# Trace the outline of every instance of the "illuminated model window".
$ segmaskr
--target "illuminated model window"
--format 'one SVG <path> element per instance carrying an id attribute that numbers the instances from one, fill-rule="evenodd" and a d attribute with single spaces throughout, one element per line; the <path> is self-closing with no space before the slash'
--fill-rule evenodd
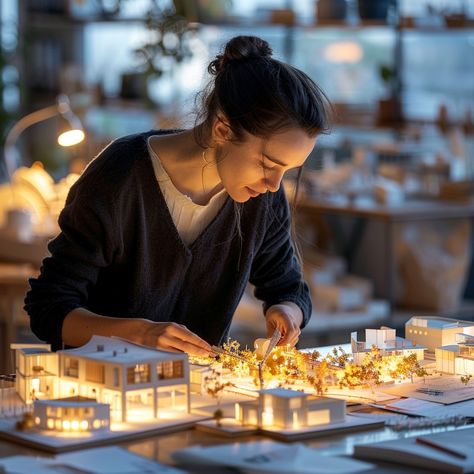
<path id="1" fill-rule="evenodd" d="M 157 374 L 159 379 L 167 379 L 182 378 L 184 373 L 183 368 L 183 361 L 165 361 L 157 363 Z"/>
<path id="2" fill-rule="evenodd" d="M 150 364 L 137 364 L 133 367 L 127 367 L 127 384 L 137 384 L 146 383 L 150 382 Z"/>
<path id="3" fill-rule="evenodd" d="M 79 364 L 78 359 L 70 358 L 66 357 L 65 359 L 64 368 L 64 375 L 70 377 L 78 378 L 79 372 Z"/>
<path id="4" fill-rule="evenodd" d="M 91 361 L 87 360 L 85 365 L 86 369 L 86 381 L 96 383 L 104 383 L 104 365 L 95 361 Z"/>

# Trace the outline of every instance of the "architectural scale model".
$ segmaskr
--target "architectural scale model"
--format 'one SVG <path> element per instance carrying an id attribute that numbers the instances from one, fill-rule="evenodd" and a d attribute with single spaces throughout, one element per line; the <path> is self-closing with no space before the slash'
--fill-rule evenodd
<path id="1" fill-rule="evenodd" d="M 474 336 L 463 334 L 456 334 L 456 344 L 443 346 L 435 349 L 436 369 L 439 372 L 450 374 L 469 376 L 474 376 Z"/>
<path id="2" fill-rule="evenodd" d="M 346 401 L 324 397 L 315 397 L 302 392 L 281 388 L 260 390 L 258 399 L 236 404 L 236 420 L 243 425 L 257 426 L 258 428 L 273 427 L 287 429 L 305 427 L 333 423 L 344 422 L 346 414 Z"/>
<path id="3" fill-rule="evenodd" d="M 361 365 L 366 355 L 374 346 L 381 350 L 383 357 L 398 356 L 402 357 L 415 354 L 417 360 L 423 360 L 426 347 L 422 346 L 411 340 L 396 336 L 395 329 L 383 326 L 379 329 L 365 329 L 365 341 L 357 341 L 357 332 L 351 332 L 351 346 L 354 363 Z"/>
<path id="4" fill-rule="evenodd" d="M 137 345 L 121 339 L 93 336 L 87 344 L 79 348 L 60 351 L 53 353 L 44 349 L 16 348 L 16 384 L 18 393 L 25 403 L 31 403 L 37 399 L 59 399 L 78 395 L 82 397 L 91 398 L 101 403 L 110 405 L 110 417 L 112 421 L 127 422 L 143 419 L 159 419 L 164 411 L 167 418 L 169 410 L 186 412 L 190 410 L 189 387 L 189 366 L 187 354 L 160 351 Z M 84 403 L 77 401 L 77 409 Z"/>
<path id="5" fill-rule="evenodd" d="M 122 439 L 145 432 L 175 429 L 191 426 L 214 414 L 215 419 L 199 424 L 211 428 L 224 420 L 222 431 L 241 433 L 250 429 L 289 439 L 340 429 L 378 426 L 345 414 L 345 400 L 361 399 L 377 401 L 381 397 L 390 398 L 390 386 L 420 386 L 428 376 L 440 372 L 464 377 L 463 384 L 468 385 L 474 369 L 474 323 L 431 317 L 413 317 L 406 323 L 406 339 L 396 337 L 394 328 L 366 329 L 364 341 L 357 341 L 357 333 L 352 332 L 349 352 L 336 347 L 323 357 L 317 350 L 300 351 L 294 348 L 277 346 L 261 364 L 266 342 L 259 339 L 257 350 L 241 349 L 238 341 L 230 341 L 219 348 L 217 358 L 190 358 L 184 353 L 172 353 L 141 346 L 121 339 L 95 336 L 83 347 L 53 353 L 47 345 L 27 346 L 14 343 L 16 366 L 16 393 L 23 404 L 31 408 L 28 423 L 23 423 L 24 432 L 14 428 L 15 420 L 0 420 L 0 435 L 21 438 L 40 448 L 44 443 L 53 450 L 72 449 L 84 442 L 84 434 L 90 435 L 88 442 Z M 426 348 L 433 350 L 436 361 L 423 359 Z M 438 377 L 443 383 L 449 377 Z"/>
<path id="6" fill-rule="evenodd" d="M 474 322 L 431 316 L 414 316 L 407 321 L 405 325 L 405 337 L 410 340 L 415 344 L 425 346 L 429 352 L 434 353 L 435 349 L 439 347 L 456 344 L 456 334 L 465 334 L 474 336 Z"/>

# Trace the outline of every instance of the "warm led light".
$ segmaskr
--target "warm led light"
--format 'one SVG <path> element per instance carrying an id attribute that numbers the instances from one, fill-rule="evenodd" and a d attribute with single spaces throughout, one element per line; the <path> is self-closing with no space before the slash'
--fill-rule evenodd
<path id="1" fill-rule="evenodd" d="M 93 428 L 95 429 L 99 429 L 101 427 L 101 423 L 100 420 L 96 419 L 93 422 Z"/>
<path id="2" fill-rule="evenodd" d="M 77 420 L 73 420 L 71 424 L 71 429 L 74 431 L 78 431 L 79 429 L 79 421 Z"/>
<path id="3" fill-rule="evenodd" d="M 39 392 L 40 384 L 40 380 L 37 378 L 35 378 L 31 380 L 31 389 L 35 391 L 37 393 Z"/>
<path id="4" fill-rule="evenodd" d="M 293 412 L 293 428 L 295 429 L 299 428 L 298 414 L 297 412 Z"/>
<path id="5" fill-rule="evenodd" d="M 238 420 L 240 419 L 240 405 L 241 404 L 237 403 L 235 405 L 235 419 Z"/>
<path id="6" fill-rule="evenodd" d="M 62 424 L 60 419 L 56 419 L 55 421 L 55 425 L 56 431 L 60 431 L 61 429 Z"/>
<path id="7" fill-rule="evenodd" d="M 83 141 L 85 137 L 85 135 L 83 131 L 79 129 L 75 129 L 73 130 L 69 130 L 59 135 L 58 140 L 58 144 L 65 147 L 72 146 L 77 144 Z"/>
<path id="8" fill-rule="evenodd" d="M 80 429 L 84 431 L 88 430 L 89 425 L 88 422 L 89 421 L 83 420 L 80 423 Z"/>
<path id="9" fill-rule="evenodd" d="M 271 426 L 273 423 L 273 412 L 269 411 L 264 411 L 262 414 L 262 424 L 265 426 Z"/>
<path id="10" fill-rule="evenodd" d="M 54 429 L 55 424 L 53 419 L 48 419 L 47 421 L 47 425 L 48 429 Z M 38 418 L 37 418 L 38 420 L 40 419 Z M 35 423 L 38 424 L 40 423 Z"/>
<path id="11" fill-rule="evenodd" d="M 325 59 L 329 62 L 336 63 L 349 63 L 353 64 L 357 63 L 362 59 L 363 55 L 363 51 L 359 44 L 352 41 L 339 41 L 328 45 L 324 51 L 324 55 Z"/>
<path id="12" fill-rule="evenodd" d="M 35 419 L 35 424 L 38 425 L 40 424 L 40 419 L 41 418 L 37 417 Z"/>
<path id="13" fill-rule="evenodd" d="M 67 431 L 69 431 L 71 429 L 71 425 L 69 420 L 63 420 L 62 425 L 63 423 L 63 429 Z"/>

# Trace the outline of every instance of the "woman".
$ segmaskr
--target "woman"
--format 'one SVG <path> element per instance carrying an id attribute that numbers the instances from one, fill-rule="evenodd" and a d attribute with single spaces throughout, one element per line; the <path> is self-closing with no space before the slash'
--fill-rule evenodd
<path id="1" fill-rule="evenodd" d="M 204 94 L 203 105 L 193 130 L 155 131 L 124 137 L 113 142 L 91 163 L 71 190 L 59 220 L 61 232 L 49 245 L 51 256 L 44 260 L 40 276 L 30 281 L 31 287 L 25 301 L 33 332 L 56 350 L 64 345 L 77 346 L 86 343 L 93 334 L 126 338 L 135 342 L 171 351 L 183 351 L 196 355 L 208 355 L 213 345 L 226 339 L 233 314 L 248 282 L 254 284 L 256 297 L 262 300 L 268 333 L 279 327 L 282 334 L 280 344 L 295 344 L 311 313 L 311 302 L 291 240 L 289 209 L 281 181 L 285 171 L 302 166 L 315 144 L 316 136 L 327 129 L 328 104 L 323 93 L 304 73 L 271 57 L 272 52 L 268 44 L 259 38 L 241 36 L 230 40 L 208 69 L 214 77 Z"/>

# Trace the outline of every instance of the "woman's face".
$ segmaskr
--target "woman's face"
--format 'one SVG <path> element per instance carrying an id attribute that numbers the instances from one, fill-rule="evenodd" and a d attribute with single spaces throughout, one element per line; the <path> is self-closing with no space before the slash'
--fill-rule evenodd
<path id="1" fill-rule="evenodd" d="M 315 145 L 316 137 L 309 137 L 306 132 L 298 128 L 292 128 L 278 133 L 266 139 L 256 137 L 247 133 L 243 142 L 237 143 L 226 141 L 216 146 L 216 157 L 217 169 L 223 185 L 233 200 L 237 202 L 244 202 L 268 191 L 275 192 L 279 189 L 283 177 L 286 171 L 302 166 Z"/>

